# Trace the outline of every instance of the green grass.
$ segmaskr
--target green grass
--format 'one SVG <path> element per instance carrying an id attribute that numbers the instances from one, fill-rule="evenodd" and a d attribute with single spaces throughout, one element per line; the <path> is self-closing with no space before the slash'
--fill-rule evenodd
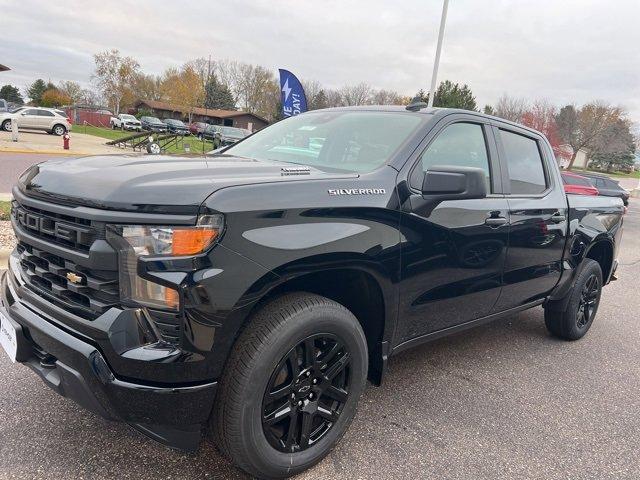
<path id="1" fill-rule="evenodd" d="M 11 203 L 8 201 L 0 201 L 0 221 L 5 220 L 10 220 L 10 213 Z"/>
<path id="2" fill-rule="evenodd" d="M 72 132 L 85 134 L 100 137 L 109 140 L 113 140 L 125 137 L 133 134 L 137 132 L 124 131 L 101 127 L 97 127 L 89 125 L 73 125 Z M 185 154 L 184 143 L 189 144 L 190 148 L 190 153 L 195 154 L 201 154 L 212 150 L 213 146 L 212 142 L 203 142 L 199 140 L 194 135 L 186 136 L 175 145 L 170 146 L 167 150 L 167 153 L 174 154 Z"/>

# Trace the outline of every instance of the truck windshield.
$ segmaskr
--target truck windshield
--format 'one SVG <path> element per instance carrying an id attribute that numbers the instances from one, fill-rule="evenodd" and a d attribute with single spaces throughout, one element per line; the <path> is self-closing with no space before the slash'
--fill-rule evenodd
<path id="1" fill-rule="evenodd" d="M 425 117 L 421 115 L 401 112 L 343 111 L 322 111 L 306 113 L 286 119 L 256 133 L 223 153 L 261 160 L 272 160 L 321 168 L 328 168 L 352 172 L 365 173 L 373 170 L 386 163 L 398 148 L 411 136 Z"/>

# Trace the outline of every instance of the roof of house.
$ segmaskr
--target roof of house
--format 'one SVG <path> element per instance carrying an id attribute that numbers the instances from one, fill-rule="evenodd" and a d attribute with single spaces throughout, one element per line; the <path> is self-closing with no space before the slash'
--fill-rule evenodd
<path id="1" fill-rule="evenodd" d="M 230 118 L 245 115 L 250 115 L 268 124 L 268 121 L 262 117 L 253 113 L 237 110 L 230 110 L 210 109 L 198 107 L 191 109 L 188 107 L 170 104 L 166 102 L 151 100 L 138 100 L 135 105 L 138 107 L 143 104 L 153 109 L 162 110 L 187 114 L 191 111 L 192 114 L 200 115 L 219 118 Z"/>
<path id="2" fill-rule="evenodd" d="M 0 64 L 0 71 L 3 71 L 10 70 L 10 68 L 4 65 Z"/>

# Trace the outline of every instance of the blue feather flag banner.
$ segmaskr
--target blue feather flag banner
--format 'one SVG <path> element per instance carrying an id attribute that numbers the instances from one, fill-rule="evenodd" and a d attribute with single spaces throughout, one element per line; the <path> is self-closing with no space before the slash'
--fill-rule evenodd
<path id="1" fill-rule="evenodd" d="M 279 69 L 281 96 L 283 112 L 283 117 L 288 117 L 302 113 L 307 111 L 307 99 L 302 85 L 296 76 L 287 70 Z"/>

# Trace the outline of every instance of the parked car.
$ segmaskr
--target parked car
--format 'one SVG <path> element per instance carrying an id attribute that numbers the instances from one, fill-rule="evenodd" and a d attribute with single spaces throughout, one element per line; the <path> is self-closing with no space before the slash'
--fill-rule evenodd
<path id="1" fill-rule="evenodd" d="M 117 129 L 133 131 L 142 131 L 141 123 L 135 116 L 128 114 L 119 114 L 116 116 L 110 118 L 110 124 L 112 129 Z"/>
<path id="2" fill-rule="evenodd" d="M 7 131 L 11 131 L 12 122 L 16 121 L 19 129 L 47 131 L 45 132 L 61 136 L 72 129 L 72 122 L 65 112 L 56 109 L 37 107 L 21 107 L 11 112 L 0 113 L 0 129 Z"/>
<path id="3" fill-rule="evenodd" d="M 414 346 L 534 307 L 543 306 L 545 326 L 556 337 L 574 341 L 586 335 L 597 314 L 602 289 L 615 275 L 624 211 L 621 200 L 613 198 L 566 195 L 551 146 L 542 134 L 514 123 L 470 111 L 422 108 L 420 104 L 407 107 L 351 107 L 307 112 L 278 122 L 210 157 L 97 156 L 40 163 L 24 173 L 13 190 L 12 223 L 18 243 L 0 280 L 0 341 L 12 360 L 27 365 L 58 393 L 107 418 L 123 421 L 157 440 L 187 451 L 197 450 L 203 429 L 210 432 L 222 451 L 253 476 L 277 478 L 292 476 L 321 461 L 348 429 L 368 379 L 378 385 L 385 374 L 388 358 Z M 17 389 L 31 380 L 22 375 L 9 376 Z M 583 372 L 562 371 L 567 383 Z M 425 402 L 419 395 L 408 395 L 405 402 Z"/>
<path id="4" fill-rule="evenodd" d="M 628 205 L 630 194 L 627 190 L 620 186 L 618 181 L 611 178 L 605 175 L 588 172 L 582 172 L 579 174 L 589 179 L 598 190 L 600 195 L 604 196 L 617 197 L 622 199 L 625 206 Z"/>
<path id="5" fill-rule="evenodd" d="M 142 116 L 140 119 L 142 127 L 145 130 L 153 132 L 167 132 L 167 125 L 160 120 L 156 117 L 148 116 Z"/>
<path id="6" fill-rule="evenodd" d="M 189 129 L 191 134 L 198 136 L 210 125 L 204 122 L 193 122 L 189 124 Z"/>
<path id="7" fill-rule="evenodd" d="M 591 182 L 588 178 L 569 172 L 563 172 L 561 174 L 565 192 L 569 194 L 576 194 L 596 196 L 600 193 L 598 190 Z"/>
<path id="8" fill-rule="evenodd" d="M 180 135 L 190 135 L 190 131 L 186 124 L 180 120 L 174 119 L 165 119 L 164 122 L 166 124 L 168 132 Z"/>
<path id="9" fill-rule="evenodd" d="M 204 138 L 212 141 L 219 146 L 224 146 L 231 145 L 251 134 L 249 130 L 240 128 L 216 125 L 210 125 L 200 134 L 200 138 Z"/>

